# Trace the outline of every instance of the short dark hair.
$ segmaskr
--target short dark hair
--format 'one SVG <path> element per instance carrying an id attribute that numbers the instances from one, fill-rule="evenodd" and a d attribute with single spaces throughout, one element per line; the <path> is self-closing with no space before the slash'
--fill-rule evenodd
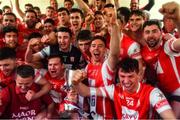
<path id="1" fill-rule="evenodd" d="M 121 7 L 117 9 L 117 18 L 121 20 L 122 19 L 121 16 L 124 16 L 124 19 L 126 23 L 128 22 L 131 11 L 130 10 L 128 7 Z"/>
<path id="2" fill-rule="evenodd" d="M 144 20 L 145 18 L 145 13 L 141 10 L 133 10 L 132 12 L 131 10 L 130 17 L 134 15 L 141 16 L 142 16 Z"/>
<path id="3" fill-rule="evenodd" d="M 15 19 L 16 21 L 17 18 L 15 14 L 13 13 L 6 13 L 2 16 L 8 15 L 6 16 L 10 15 L 8 16 L 13 16 Z"/>
<path id="4" fill-rule="evenodd" d="M 39 10 L 40 12 L 40 8 L 37 6 L 35 6 L 34 5 L 33 10 Z"/>
<path id="5" fill-rule="evenodd" d="M 91 41 L 92 39 L 92 34 L 90 30 L 82 30 L 78 33 L 77 38 L 78 42 L 80 40 L 87 40 Z"/>
<path id="6" fill-rule="evenodd" d="M 100 11 L 95 11 L 94 16 L 99 15 L 100 15 L 104 16 L 102 12 Z"/>
<path id="7" fill-rule="evenodd" d="M 36 12 L 32 9 L 28 10 L 27 11 L 26 9 L 25 14 L 29 13 L 27 12 L 34 13 L 36 18 L 37 18 L 37 16 Z"/>
<path id="8" fill-rule="evenodd" d="M 74 4 L 73 0 L 64 0 L 64 2 L 71 2 L 72 6 Z"/>
<path id="9" fill-rule="evenodd" d="M 45 8 L 48 9 L 54 10 L 54 8 L 50 6 L 49 6 Z"/>
<path id="10" fill-rule="evenodd" d="M 14 59 L 15 61 L 16 57 L 16 53 L 14 49 L 7 47 L 4 47 L 0 48 L 0 60 L 10 59 Z"/>
<path id="11" fill-rule="evenodd" d="M 67 27 L 61 27 L 57 29 L 57 32 L 68 32 L 71 38 L 72 36 L 72 31 Z"/>
<path id="12" fill-rule="evenodd" d="M 98 36 L 94 36 L 92 39 L 91 43 L 95 40 L 99 39 L 100 40 L 104 43 L 105 47 L 106 45 L 106 39 L 102 36 L 96 35 Z"/>
<path id="13" fill-rule="evenodd" d="M 152 20 L 148 20 L 144 22 L 143 27 L 143 31 L 146 26 L 156 25 L 159 29 L 160 30 L 162 30 L 162 25 L 160 21 L 156 19 L 150 19 Z"/>
<path id="14" fill-rule="evenodd" d="M 3 11 L 4 13 L 5 11 L 5 9 L 11 9 L 11 7 L 7 5 L 5 5 L 5 7 L 4 5 L 2 9 Z"/>
<path id="15" fill-rule="evenodd" d="M 60 59 L 60 63 L 63 64 L 63 58 L 58 54 L 53 54 L 49 56 L 48 55 L 48 59 L 47 57 L 48 61 L 53 58 L 59 58 Z"/>
<path id="16" fill-rule="evenodd" d="M 35 72 L 33 67 L 29 65 L 21 65 L 17 67 L 16 71 L 17 75 L 21 76 L 23 78 L 32 77 L 30 76 L 34 77 Z"/>
<path id="17" fill-rule="evenodd" d="M 104 8 L 114 8 L 114 5 L 110 3 L 109 3 L 105 5 Z"/>
<path id="18" fill-rule="evenodd" d="M 81 10 L 77 8 L 73 8 L 70 10 L 70 14 L 75 13 L 80 13 L 82 19 L 83 17 L 84 19 L 84 14 L 83 14 L 82 10 Z"/>
<path id="19" fill-rule="evenodd" d="M 44 24 L 49 23 L 53 25 L 54 26 L 55 25 L 55 21 L 53 19 L 49 18 L 45 20 L 44 23 Z"/>
<path id="20" fill-rule="evenodd" d="M 118 69 L 120 69 L 124 72 L 129 73 L 127 72 L 132 72 L 136 71 L 134 72 L 139 73 L 139 67 L 138 60 L 131 58 L 128 57 L 124 58 L 120 61 L 118 65 Z"/>
<path id="21" fill-rule="evenodd" d="M 1 16 L 3 12 L 1 8 L 0 10 L 0 14 Z"/>
<path id="22" fill-rule="evenodd" d="M 18 36 L 18 29 L 16 27 L 12 26 L 8 26 L 10 25 L 3 27 L 2 34 L 3 32 L 3 36 L 5 36 L 6 33 L 13 32 L 17 34 Z"/>
<path id="23" fill-rule="evenodd" d="M 42 34 L 41 34 L 38 32 L 33 32 L 28 36 L 28 40 L 31 40 L 33 38 L 42 38 Z"/>
<path id="24" fill-rule="evenodd" d="M 69 15 L 70 14 L 68 9 L 64 7 L 60 7 L 57 11 L 58 12 L 67 11 L 65 12 Z"/>
<path id="25" fill-rule="evenodd" d="M 28 3 L 24 5 L 27 6 L 28 6 L 32 8 L 33 10 L 33 5 L 31 3 Z"/>

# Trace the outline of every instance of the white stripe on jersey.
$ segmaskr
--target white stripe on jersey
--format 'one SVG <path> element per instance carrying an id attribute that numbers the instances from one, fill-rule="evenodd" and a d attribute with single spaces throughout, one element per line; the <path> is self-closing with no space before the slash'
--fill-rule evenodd
<path id="1" fill-rule="evenodd" d="M 173 68 L 174 71 L 177 79 L 180 84 L 180 78 L 177 67 L 176 63 L 175 58 L 170 56 L 170 58 Z"/>
<path id="2" fill-rule="evenodd" d="M 113 74 L 113 72 L 109 66 L 108 64 L 108 60 L 106 59 L 103 64 L 102 67 L 101 71 L 103 82 L 105 86 L 108 85 L 108 80 L 113 80 L 113 77 L 115 76 L 113 76 L 108 72 L 108 68 Z"/>
<path id="3" fill-rule="evenodd" d="M 107 97 L 109 94 L 109 98 L 112 100 L 114 100 L 114 94 L 115 88 L 114 84 L 107 86 L 101 88 L 103 89 L 100 89 L 102 93 L 106 93 L 102 95 L 106 95 L 102 97 Z M 108 95 L 105 94 L 108 93 Z"/>
<path id="4" fill-rule="evenodd" d="M 129 46 L 127 53 L 129 54 L 127 55 L 136 59 L 138 59 L 142 58 L 141 54 L 140 53 L 140 45 L 136 42 L 134 42 L 134 43 L 130 45 L 130 48 Z"/>
<path id="5" fill-rule="evenodd" d="M 155 88 L 151 91 L 150 96 L 150 104 L 153 106 L 149 109 L 151 109 L 155 108 L 156 110 L 159 114 L 164 111 L 170 109 L 171 109 L 170 105 L 169 105 L 167 100 L 166 99 L 164 95 L 158 88 Z"/>

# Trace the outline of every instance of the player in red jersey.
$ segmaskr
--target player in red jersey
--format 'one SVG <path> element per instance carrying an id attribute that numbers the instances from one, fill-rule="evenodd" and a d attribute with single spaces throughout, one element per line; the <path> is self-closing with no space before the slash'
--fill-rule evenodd
<path id="1" fill-rule="evenodd" d="M 171 108 L 168 102 L 162 92 L 157 88 L 155 88 L 149 85 L 139 82 L 139 70 L 138 61 L 134 59 L 130 58 L 125 58 L 120 61 L 118 68 L 118 76 L 120 80 L 120 84 L 101 87 L 100 88 L 88 87 L 81 83 L 78 82 L 82 81 L 86 76 L 86 75 L 83 71 L 77 70 L 73 77 L 73 82 L 76 87 L 77 88 L 79 93 L 83 96 L 90 96 L 92 92 L 95 92 L 97 96 L 102 96 L 106 98 L 109 98 L 114 101 L 114 105 L 116 113 L 116 117 L 114 118 L 121 119 L 149 119 L 153 117 L 153 108 L 159 113 L 161 117 L 165 119 L 167 118 L 171 119 L 175 119 L 175 117 Z"/>
<path id="2" fill-rule="evenodd" d="M 64 99 L 66 97 L 66 93 L 64 88 L 63 88 L 65 84 L 65 69 L 63 64 L 62 59 L 59 55 L 53 55 L 48 57 L 48 71 L 49 72 L 45 73 L 45 77 L 50 83 L 51 85 L 52 83 L 52 88 L 50 92 L 52 98 L 56 104 L 57 105 L 61 103 Z"/>
<path id="3" fill-rule="evenodd" d="M 2 106 L 0 106 L 0 112 L 1 118 L 20 119 L 35 119 L 51 118 L 53 113 L 53 109 L 54 107 L 52 103 L 54 103 L 53 102 L 49 95 L 45 95 L 37 99 L 32 101 L 28 101 L 26 98 L 26 95 L 29 90 L 31 90 L 37 92 L 40 90 L 38 85 L 34 83 L 35 72 L 33 68 L 31 66 L 27 65 L 22 65 L 18 67 L 17 68 L 17 72 L 16 70 L 17 75 L 15 78 L 15 82 L 11 84 L 7 87 L 2 90 L 1 93 Z M 43 114 L 42 105 L 45 104 L 47 105 L 47 108 L 44 109 L 48 111 L 44 111 L 44 113 Z"/>
<path id="4" fill-rule="evenodd" d="M 148 45 L 143 48 L 147 51 L 143 51 L 142 55 L 145 61 L 149 62 L 151 66 L 153 66 L 156 71 L 158 79 L 158 84 L 161 90 L 166 93 L 170 94 L 172 103 L 172 107 L 175 113 L 177 118 L 180 118 L 180 109 L 179 111 L 180 102 L 179 97 L 180 99 L 180 66 L 179 68 L 180 60 L 180 48 L 179 39 L 172 38 L 172 39 L 167 40 L 163 40 L 162 31 L 158 21 L 152 20 L 151 20 L 144 23 L 143 31 L 143 35 L 144 39 L 147 44 Z M 162 9 L 160 9 L 160 12 L 163 13 L 164 17 L 172 18 L 178 29 L 178 32 L 180 32 L 180 9 L 179 4 L 175 3 L 176 2 L 172 2 L 166 4 L 162 6 Z"/>
<path id="5" fill-rule="evenodd" d="M 16 59 L 16 54 L 14 50 L 10 48 L 6 47 L 0 49 L 0 78 L 1 82 L 0 80 L 1 87 L 3 87 L 3 88 L 7 86 L 14 81 L 16 74 L 15 76 L 16 66 L 17 68 Z M 36 83 L 42 86 L 42 90 L 37 93 L 36 93 L 32 91 L 27 92 L 26 98 L 30 101 L 35 99 L 43 95 L 48 92 L 51 88 L 50 84 L 44 79 L 40 76 L 41 75 L 36 73 L 36 78 L 34 79 L 40 79 Z"/>
<path id="6" fill-rule="evenodd" d="M 119 56 L 119 47 L 120 43 L 119 42 L 121 37 L 121 33 L 120 28 L 115 17 L 115 12 L 113 15 L 113 21 L 109 22 L 112 24 L 110 24 L 111 36 L 110 49 L 109 54 L 107 60 L 105 57 L 106 48 L 105 47 L 105 42 L 103 38 L 104 37 L 98 36 L 94 37 L 92 40 L 90 48 L 91 56 L 91 63 L 88 64 L 86 68 L 87 75 L 89 84 L 89 86 L 98 87 L 113 84 L 114 82 L 114 72 Z M 91 114 L 96 114 L 93 116 L 94 118 L 95 119 L 109 118 L 113 118 L 112 101 L 109 100 L 101 97 L 96 97 L 96 95 L 95 93 L 91 93 L 90 102 L 90 108 Z M 116 21 L 115 23 L 113 22 Z"/>

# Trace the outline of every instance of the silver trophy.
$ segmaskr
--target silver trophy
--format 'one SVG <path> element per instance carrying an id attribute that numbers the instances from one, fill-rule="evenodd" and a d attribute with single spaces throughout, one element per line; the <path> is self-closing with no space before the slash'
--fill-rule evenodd
<path id="1" fill-rule="evenodd" d="M 66 86 L 68 90 L 72 88 L 73 84 L 72 86 L 72 81 L 74 70 L 67 69 L 66 72 Z"/>

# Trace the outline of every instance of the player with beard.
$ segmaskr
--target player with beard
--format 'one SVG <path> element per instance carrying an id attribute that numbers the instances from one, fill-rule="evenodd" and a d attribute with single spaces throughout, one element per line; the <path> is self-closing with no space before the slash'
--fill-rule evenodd
<path id="1" fill-rule="evenodd" d="M 27 39 L 28 35 L 32 33 L 33 32 L 39 32 L 39 31 L 36 27 L 36 26 L 38 22 L 37 16 L 35 11 L 33 10 L 27 10 L 25 13 L 24 22 L 24 26 L 25 28 L 23 34 L 25 39 Z"/>
<path id="2" fill-rule="evenodd" d="M 150 20 L 146 22 L 145 22 L 143 26 L 143 37 L 147 45 L 143 47 L 142 51 L 142 55 L 143 59 L 155 69 L 157 74 L 158 80 L 158 85 L 163 92 L 169 94 L 170 96 L 171 104 L 177 118 L 180 118 L 180 108 L 179 110 L 180 104 L 180 82 L 179 84 L 180 78 L 180 66 L 179 68 L 180 60 L 180 48 L 179 39 L 173 38 L 166 40 L 164 40 L 164 38 L 162 34 L 163 33 L 161 27 L 158 20 Z M 180 6 L 179 4 L 174 2 L 170 2 L 162 6 L 163 7 L 159 10 L 164 16 L 165 17 L 173 19 L 174 24 L 177 26 L 179 34 L 180 32 Z"/>

